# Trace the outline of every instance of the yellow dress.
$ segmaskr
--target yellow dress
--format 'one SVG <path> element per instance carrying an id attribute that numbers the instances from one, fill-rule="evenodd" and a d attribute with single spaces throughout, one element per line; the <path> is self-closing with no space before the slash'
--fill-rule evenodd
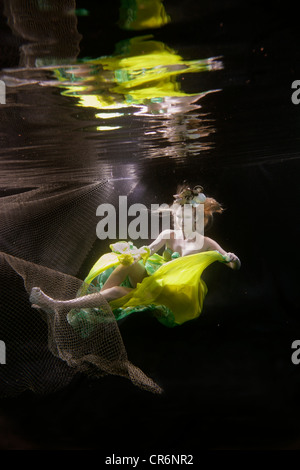
<path id="1" fill-rule="evenodd" d="M 217 251 L 207 251 L 173 259 L 169 257 L 170 261 L 166 261 L 166 257 L 155 254 L 151 256 L 146 253 L 143 260 L 148 276 L 125 296 L 110 302 L 112 310 L 117 320 L 137 311 L 151 310 L 160 322 L 170 327 L 182 324 L 187 321 L 197 318 L 201 313 L 205 296 L 207 292 L 207 287 L 201 276 L 205 268 L 215 261 L 227 262 L 226 258 Z M 103 284 L 114 268 L 121 262 L 125 264 L 130 264 L 130 253 L 114 252 L 103 255 L 94 265 L 85 280 L 87 284 L 93 281 L 100 290 Z M 127 281 L 121 285 L 129 285 Z"/>

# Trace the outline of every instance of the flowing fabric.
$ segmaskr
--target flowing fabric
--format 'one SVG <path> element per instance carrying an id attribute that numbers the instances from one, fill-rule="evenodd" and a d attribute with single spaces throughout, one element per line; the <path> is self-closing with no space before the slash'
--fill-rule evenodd
<path id="1" fill-rule="evenodd" d="M 205 268 L 215 261 L 226 262 L 226 258 L 217 251 L 209 251 L 172 259 L 166 262 L 166 257 L 156 254 L 149 257 L 144 263 L 148 276 L 126 295 L 109 303 L 112 310 L 117 320 L 125 317 L 134 312 L 149 310 L 156 316 L 159 321 L 167 326 L 172 327 L 197 318 L 202 312 L 204 299 L 208 289 L 201 276 Z M 120 262 L 120 254 L 113 252 L 102 256 L 93 267 L 85 280 L 86 283 L 94 280 L 99 290 L 113 270 Z M 121 285 L 130 286 L 128 279 Z"/>

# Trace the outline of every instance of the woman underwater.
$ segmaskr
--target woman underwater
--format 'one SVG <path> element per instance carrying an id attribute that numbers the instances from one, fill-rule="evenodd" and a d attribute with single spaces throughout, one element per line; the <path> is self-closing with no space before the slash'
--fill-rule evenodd
<path id="1" fill-rule="evenodd" d="M 223 209 L 215 199 L 206 197 L 202 191 L 202 187 L 198 186 L 192 189 L 185 185 L 179 191 L 170 209 L 174 218 L 174 229 L 168 229 L 161 232 L 155 241 L 148 246 L 137 249 L 129 242 L 119 242 L 109 246 L 113 251 L 104 255 L 95 263 L 85 280 L 78 297 L 66 301 L 52 299 L 35 286 L 32 290 L 30 299 L 34 307 L 49 311 L 62 308 L 71 308 L 67 319 L 75 328 L 80 316 L 88 315 L 89 310 L 103 304 L 103 298 L 108 302 L 117 320 L 137 311 L 151 310 L 160 322 L 171 328 L 198 317 L 202 310 L 207 288 L 201 277 L 203 270 L 212 263 L 216 261 L 222 262 L 232 269 L 239 269 L 241 265 L 239 258 L 235 254 L 227 252 L 215 241 L 205 236 L 204 231 L 212 220 L 214 213 L 222 213 Z M 97 287 L 98 293 L 89 293 L 89 286 Z M 163 256 L 156 253 L 164 247 Z M 101 309 L 97 314 L 101 315 Z M 87 309 L 82 311 L 77 309 Z"/>

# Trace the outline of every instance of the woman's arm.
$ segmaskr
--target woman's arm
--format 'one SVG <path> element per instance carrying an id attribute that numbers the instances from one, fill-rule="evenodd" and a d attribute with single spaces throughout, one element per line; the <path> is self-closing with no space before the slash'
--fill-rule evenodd
<path id="1" fill-rule="evenodd" d="M 203 251 L 210 251 L 214 250 L 219 252 L 220 253 L 224 256 L 226 256 L 229 261 L 227 264 L 228 268 L 229 267 L 236 270 L 241 268 L 241 263 L 239 259 L 235 254 L 230 252 L 226 252 L 216 241 L 207 237 L 204 237 L 204 242 Z"/>

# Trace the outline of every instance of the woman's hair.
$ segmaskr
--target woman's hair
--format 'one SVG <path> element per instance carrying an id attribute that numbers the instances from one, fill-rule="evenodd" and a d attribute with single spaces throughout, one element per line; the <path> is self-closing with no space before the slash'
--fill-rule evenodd
<path id="1" fill-rule="evenodd" d="M 206 228 L 210 226 L 212 226 L 211 225 L 213 221 L 213 217 L 215 213 L 221 214 L 224 210 L 224 209 L 219 202 L 217 202 L 214 198 L 208 197 L 207 197 L 204 204 L 204 224 Z"/>
<path id="2" fill-rule="evenodd" d="M 179 207 L 183 205 L 185 201 L 184 197 L 187 192 L 192 194 L 188 198 L 197 197 L 197 194 L 203 195 L 201 186 L 196 186 L 192 189 L 186 182 L 185 184 L 178 186 L 176 195 L 174 195 L 175 199 L 173 204 L 171 208 L 173 215 Z M 206 197 L 204 202 L 202 203 L 204 207 L 204 227 L 206 228 L 210 227 L 213 221 L 213 217 L 215 213 L 221 214 L 224 210 L 220 203 L 213 198 L 209 197 Z M 181 203 L 177 201 L 183 196 L 183 199 Z M 187 199 L 186 203 L 190 203 Z M 197 207 L 194 209 L 197 210 Z"/>

